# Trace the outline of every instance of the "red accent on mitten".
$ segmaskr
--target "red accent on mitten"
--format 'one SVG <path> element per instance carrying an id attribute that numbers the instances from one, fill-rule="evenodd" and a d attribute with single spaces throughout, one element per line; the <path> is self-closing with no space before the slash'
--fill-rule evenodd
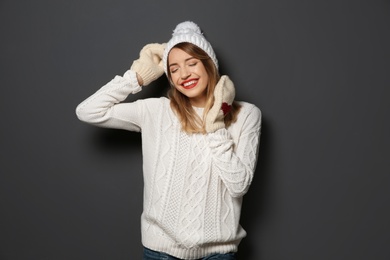
<path id="1" fill-rule="evenodd" d="M 225 102 L 223 102 L 221 108 L 223 112 L 224 116 L 230 112 L 232 107 L 232 106 L 228 104 Z"/>

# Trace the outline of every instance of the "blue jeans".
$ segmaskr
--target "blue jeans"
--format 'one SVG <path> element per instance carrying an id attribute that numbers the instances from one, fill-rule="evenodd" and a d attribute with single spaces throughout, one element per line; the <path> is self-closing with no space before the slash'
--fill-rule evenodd
<path id="1" fill-rule="evenodd" d="M 143 260 L 182 260 L 164 253 L 151 250 L 147 248 L 144 248 L 144 251 Z M 200 259 L 198 260 L 236 260 L 236 257 L 234 253 L 228 253 L 226 254 L 213 254 Z"/>

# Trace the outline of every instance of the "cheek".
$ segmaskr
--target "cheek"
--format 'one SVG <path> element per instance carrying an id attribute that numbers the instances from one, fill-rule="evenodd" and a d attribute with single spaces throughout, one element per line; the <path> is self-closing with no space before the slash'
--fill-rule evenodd
<path id="1" fill-rule="evenodd" d="M 178 78 L 177 74 L 171 74 L 170 78 L 171 76 L 171 81 L 175 86 L 177 84 Z"/>

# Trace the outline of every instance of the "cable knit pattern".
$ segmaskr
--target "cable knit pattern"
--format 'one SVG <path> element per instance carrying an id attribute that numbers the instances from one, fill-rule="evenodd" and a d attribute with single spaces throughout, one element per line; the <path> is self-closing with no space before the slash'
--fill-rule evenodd
<path id="1" fill-rule="evenodd" d="M 102 127 L 116 128 L 141 132 L 142 139 L 144 189 L 144 207 L 141 219 L 142 242 L 144 246 L 154 250 L 164 252 L 182 259 L 197 259 L 216 252 L 223 253 L 236 251 L 239 243 L 246 233 L 239 223 L 242 199 L 250 185 L 256 165 L 258 151 L 261 122 L 261 111 L 252 104 L 241 102 L 241 108 L 237 121 L 227 129 L 220 129 L 213 133 L 188 135 L 182 131 L 180 123 L 170 107 L 169 98 L 153 98 L 126 103 L 121 103 L 130 94 L 134 94 L 141 90 L 134 72 L 129 70 L 122 76 L 117 76 L 78 106 L 75 112 L 80 120 Z M 202 109 L 196 108 L 197 113 L 203 114 Z"/>

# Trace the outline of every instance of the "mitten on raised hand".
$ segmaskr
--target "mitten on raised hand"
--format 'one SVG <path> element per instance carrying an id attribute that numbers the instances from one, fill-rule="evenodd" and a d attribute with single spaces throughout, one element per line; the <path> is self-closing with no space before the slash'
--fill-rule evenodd
<path id="1" fill-rule="evenodd" d="M 225 115 L 229 113 L 232 107 L 232 104 L 234 100 L 235 94 L 235 90 L 233 82 L 229 78 L 229 77 L 225 75 L 220 78 L 217 84 L 214 91 L 214 103 L 212 107 L 206 116 L 205 123 L 205 128 L 207 133 L 215 132 L 217 130 L 225 127 L 224 119 Z"/>
<path id="2" fill-rule="evenodd" d="M 161 44 L 157 43 L 152 43 L 144 46 L 140 52 L 140 56 L 139 59 L 135 60 L 131 66 L 131 70 L 135 71 L 142 79 L 144 86 L 148 85 L 153 81 L 160 77 L 164 72 L 162 61 L 163 54 L 166 45 L 165 43 Z"/>

